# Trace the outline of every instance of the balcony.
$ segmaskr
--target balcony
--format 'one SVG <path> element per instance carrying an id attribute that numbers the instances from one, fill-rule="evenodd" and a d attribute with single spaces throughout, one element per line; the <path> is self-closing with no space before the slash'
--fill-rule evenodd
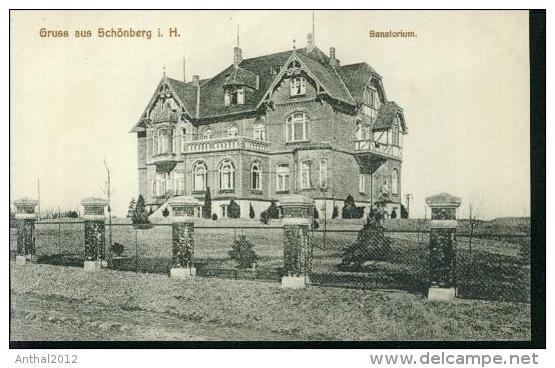
<path id="1" fill-rule="evenodd" d="M 218 138 L 205 140 L 191 141 L 186 143 L 186 153 L 199 153 L 221 151 L 237 150 L 240 149 L 264 153 L 269 152 L 269 147 L 270 143 L 265 141 L 255 139 L 247 137 L 227 137 L 223 138 Z"/>
<path id="2" fill-rule="evenodd" d="M 373 155 L 386 159 L 402 160 L 402 150 L 400 147 L 388 144 L 384 144 L 371 140 L 366 140 L 358 140 L 354 141 L 354 153 L 364 155 Z"/>
<path id="3" fill-rule="evenodd" d="M 152 158 L 151 162 L 154 164 L 174 164 L 177 160 L 177 156 L 175 153 L 171 152 L 162 152 L 156 154 L 152 156 Z"/>

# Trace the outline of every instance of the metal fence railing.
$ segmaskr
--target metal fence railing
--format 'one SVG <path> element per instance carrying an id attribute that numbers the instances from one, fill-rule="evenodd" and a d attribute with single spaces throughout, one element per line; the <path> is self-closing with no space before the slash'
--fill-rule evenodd
<path id="1" fill-rule="evenodd" d="M 425 293 L 429 284 L 429 231 L 421 229 L 417 231 L 403 230 L 364 231 L 350 230 L 313 230 L 309 232 L 310 271 L 307 279 L 311 285 L 371 289 L 394 289 Z M 522 234 L 470 234 L 458 233 L 457 237 L 456 260 L 456 284 L 459 297 L 465 298 L 530 302 L 530 235 Z M 283 250 L 284 232 L 281 226 L 223 227 L 196 226 L 194 232 L 194 263 L 198 276 L 273 281 L 279 281 L 283 271 L 284 255 Z M 168 274 L 171 267 L 172 249 L 172 224 L 154 224 L 145 228 L 135 228 L 132 224 L 106 224 L 106 242 L 109 267 L 116 270 Z M 69 266 L 82 266 L 84 258 L 84 225 L 83 221 L 51 222 L 36 222 L 35 231 L 35 262 Z M 10 233 L 10 256 L 14 258 L 17 246 L 17 229 L 11 228 Z M 112 252 L 107 250 L 111 242 Z"/>

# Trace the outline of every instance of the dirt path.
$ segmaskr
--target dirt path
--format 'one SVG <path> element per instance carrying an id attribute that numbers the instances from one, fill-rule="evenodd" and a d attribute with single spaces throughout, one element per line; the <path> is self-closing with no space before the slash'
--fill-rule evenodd
<path id="1" fill-rule="evenodd" d="M 212 324 L 200 324 L 171 315 L 134 310 L 125 310 L 118 308 L 111 308 L 98 304 L 83 303 L 72 299 L 46 297 L 33 294 L 12 293 L 11 324 L 10 336 L 12 341 L 57 341 L 88 340 L 169 341 L 273 340 L 298 340 L 296 336 L 281 335 L 264 331 L 247 329 L 239 327 L 228 327 Z"/>

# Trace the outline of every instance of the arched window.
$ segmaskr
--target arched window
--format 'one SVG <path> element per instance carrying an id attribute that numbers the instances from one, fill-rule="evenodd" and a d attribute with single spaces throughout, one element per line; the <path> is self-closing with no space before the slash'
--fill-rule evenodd
<path id="1" fill-rule="evenodd" d="M 290 80 L 290 96 L 301 96 L 306 94 L 306 79 L 303 77 L 295 77 Z"/>
<path id="2" fill-rule="evenodd" d="M 302 141 L 307 140 L 307 121 L 308 119 L 306 113 L 294 113 L 287 118 L 286 123 L 286 141 L 289 142 Z"/>
<path id="3" fill-rule="evenodd" d="M 253 132 L 253 138 L 258 140 L 262 140 L 265 141 L 266 139 L 266 131 L 264 123 L 260 120 L 258 120 L 254 123 Z"/>
<path id="4" fill-rule="evenodd" d="M 193 190 L 196 191 L 201 191 L 206 190 L 207 182 L 207 175 L 208 171 L 205 163 L 203 162 L 197 162 L 193 167 Z"/>
<path id="5" fill-rule="evenodd" d="M 254 190 L 260 190 L 262 189 L 261 180 L 261 168 L 259 163 L 258 162 L 254 162 L 251 167 L 251 189 Z"/>
<path id="6" fill-rule="evenodd" d="M 397 169 L 394 169 L 392 172 L 392 183 L 391 181 L 392 194 L 398 194 L 399 175 Z"/>
<path id="7" fill-rule="evenodd" d="M 211 128 L 208 127 L 204 129 L 202 135 L 202 139 L 207 140 L 212 139 L 213 133 Z"/>
<path id="8" fill-rule="evenodd" d="M 174 194 L 177 195 L 184 195 L 185 193 L 185 177 L 183 172 L 175 172 L 174 175 Z"/>
<path id="9" fill-rule="evenodd" d="M 227 130 L 227 136 L 230 137 L 237 137 L 239 132 L 237 125 L 233 124 L 229 126 Z"/>
<path id="10" fill-rule="evenodd" d="M 228 160 L 224 160 L 220 165 L 219 171 L 220 185 L 220 189 L 226 190 L 235 188 L 235 169 L 233 163 Z"/>

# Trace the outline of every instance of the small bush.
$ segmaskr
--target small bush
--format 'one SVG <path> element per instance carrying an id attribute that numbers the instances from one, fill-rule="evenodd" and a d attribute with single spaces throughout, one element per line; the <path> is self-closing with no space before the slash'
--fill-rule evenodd
<path id="1" fill-rule="evenodd" d="M 212 216 L 212 220 L 214 220 L 214 221 L 218 219 L 218 217 L 216 213 L 213 213 Z"/>
<path id="2" fill-rule="evenodd" d="M 364 213 L 364 207 L 357 207 L 353 198 L 352 195 L 348 195 L 346 199 L 345 200 L 344 205 L 342 211 L 342 218 L 345 219 L 358 219 L 363 217 Z"/>
<path id="3" fill-rule="evenodd" d="M 206 219 L 210 219 L 211 217 L 211 201 L 210 188 L 208 187 L 207 186 L 205 194 L 204 203 L 202 207 L 202 217 Z"/>
<path id="4" fill-rule="evenodd" d="M 111 247 L 111 251 L 117 256 L 121 256 L 123 254 L 124 250 L 124 245 L 120 243 L 116 242 L 114 242 Z"/>
<path id="5" fill-rule="evenodd" d="M 166 207 L 162 212 L 162 214 L 164 217 L 168 217 L 170 213 L 168 208 Z"/>
<path id="6" fill-rule="evenodd" d="M 251 268 L 258 258 L 256 254 L 253 249 L 254 248 L 254 244 L 247 240 L 245 235 L 240 235 L 238 239 L 233 242 L 232 249 L 228 253 L 231 259 L 235 260 L 237 264 L 237 268 L 244 269 Z"/>
<path id="7" fill-rule="evenodd" d="M 147 212 L 143 195 L 139 195 L 135 208 L 135 210 L 132 218 L 132 222 L 137 228 L 141 228 L 145 226 L 150 224 L 148 217 L 152 213 L 152 209 L 148 212 Z"/>
<path id="8" fill-rule="evenodd" d="M 249 217 L 252 219 L 256 218 L 255 217 L 255 213 L 254 209 L 252 205 L 252 203 L 250 204 L 249 213 Z"/>
<path id="9" fill-rule="evenodd" d="M 268 224 L 268 220 L 267 211 L 262 211 L 260 214 L 260 219 L 261 223 L 266 224 Z"/>
<path id="10" fill-rule="evenodd" d="M 405 206 L 401 204 L 401 218 L 403 219 L 407 219 L 409 218 L 409 214 Z"/>
<path id="11" fill-rule="evenodd" d="M 266 210 L 268 219 L 279 219 L 279 209 L 275 202 L 275 200 L 272 200 L 270 205 L 268 209 Z"/>
<path id="12" fill-rule="evenodd" d="M 232 198 L 228 207 L 227 214 L 229 218 L 239 218 L 240 216 L 240 207 Z"/>

